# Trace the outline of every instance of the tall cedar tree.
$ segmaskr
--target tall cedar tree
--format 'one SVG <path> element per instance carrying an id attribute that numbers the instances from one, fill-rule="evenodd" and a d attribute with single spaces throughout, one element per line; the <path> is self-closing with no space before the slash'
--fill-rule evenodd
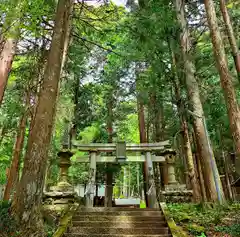
<path id="1" fill-rule="evenodd" d="M 212 148 L 208 140 L 206 128 L 204 124 L 204 112 L 202 106 L 198 84 L 198 83 L 195 77 L 195 66 L 191 58 L 190 51 L 190 44 L 189 33 L 185 16 L 185 7 L 184 0 L 175 0 L 176 11 L 177 15 L 178 22 L 181 29 L 180 40 L 182 56 L 184 62 L 185 78 L 186 87 L 188 95 L 189 100 L 192 108 L 193 122 L 194 130 L 199 153 L 200 153 L 198 158 L 200 158 L 202 166 L 203 175 L 209 201 L 216 201 L 219 197 L 220 201 L 224 199 L 224 194 L 222 188 L 221 182 L 216 164 Z"/>
<path id="2" fill-rule="evenodd" d="M 239 82 L 240 82 L 240 54 L 237 42 L 235 37 L 233 28 L 229 14 L 225 3 L 225 0 L 220 0 L 220 7 L 225 25 L 226 30 L 230 45 L 231 46 L 232 54 L 234 60 Z"/>
<path id="3" fill-rule="evenodd" d="M 17 45 L 19 34 L 19 25 L 20 19 L 16 19 L 21 16 L 19 16 L 19 10 L 16 10 L 17 14 L 13 17 L 13 12 L 8 13 L 5 19 L 5 21 L 3 25 L 3 32 L 0 36 L 0 104 L 1 106 L 7 84 L 8 78 L 12 67 L 12 63 L 16 52 Z M 21 9 L 21 5 L 16 0 L 16 7 Z M 16 22 L 13 21 L 15 20 Z"/>
<path id="4" fill-rule="evenodd" d="M 231 131 L 234 142 L 236 152 L 238 157 L 240 157 L 240 113 L 235 91 L 232 80 L 232 77 L 229 70 L 228 65 L 227 59 L 224 47 L 219 28 L 218 24 L 217 19 L 214 3 L 212 0 L 204 0 L 205 7 L 209 26 L 211 35 L 216 64 L 220 77 L 222 89 L 223 89 L 225 100 L 227 108 Z"/>
<path id="5" fill-rule="evenodd" d="M 113 186 L 113 177 L 112 164 L 108 164 L 108 163 L 106 164 L 107 172 L 105 176 L 106 180 L 105 197 L 105 201 L 104 205 L 107 207 L 111 207 L 112 205 Z M 108 143 L 113 143 L 113 103 L 113 92 L 110 92 L 110 93 L 107 104 L 108 115 L 107 116 L 107 123 L 108 139 Z"/>
<path id="6" fill-rule="evenodd" d="M 23 149 L 25 134 L 28 116 L 29 114 L 29 105 L 30 101 L 29 94 L 27 91 L 27 95 L 25 101 L 26 105 L 26 108 L 23 114 L 20 118 L 15 145 L 14 148 L 12 161 L 10 169 L 8 175 L 7 183 L 5 188 L 4 195 L 3 199 L 7 201 L 10 199 L 11 192 L 15 190 L 18 179 L 18 174 L 20 163 L 21 154 Z"/>
<path id="7" fill-rule="evenodd" d="M 45 236 L 43 232 L 41 215 L 40 214 L 40 206 L 42 202 L 42 194 L 47 163 L 48 151 L 51 139 L 54 118 L 55 114 L 57 97 L 60 78 L 61 67 L 65 41 L 67 36 L 73 4 L 73 0 L 59 0 L 58 2 L 52 41 L 46 67 L 42 86 L 40 92 L 38 103 L 36 110 L 36 115 L 29 136 L 28 143 L 21 180 L 14 198 L 12 209 L 21 227 L 22 236 L 36 237 Z"/>
<path id="8" fill-rule="evenodd" d="M 178 77 L 176 62 L 176 56 L 174 52 L 172 52 L 171 48 L 171 42 L 169 42 L 170 46 L 170 52 L 172 55 L 172 81 L 175 93 L 175 96 L 177 103 L 178 114 L 180 119 L 181 127 L 181 131 L 184 151 L 184 155 L 186 159 L 187 165 L 188 175 L 191 185 L 191 187 L 193 191 L 193 197 L 196 202 L 199 202 L 201 197 L 200 192 L 199 184 L 197 180 L 197 178 L 196 171 L 194 165 L 194 160 L 192 152 L 190 140 L 189 135 L 188 125 L 185 112 L 184 109 L 183 99 L 181 98 L 181 94 L 180 83 Z"/>

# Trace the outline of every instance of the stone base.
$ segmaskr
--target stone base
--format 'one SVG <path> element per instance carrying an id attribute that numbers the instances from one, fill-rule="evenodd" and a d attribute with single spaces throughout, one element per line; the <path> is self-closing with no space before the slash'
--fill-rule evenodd
<path id="1" fill-rule="evenodd" d="M 162 191 L 161 193 L 164 197 L 164 198 L 167 203 L 177 203 L 188 202 L 192 202 L 193 200 L 193 191 L 191 190 L 187 190 L 186 185 L 175 184 L 171 184 L 169 185 L 165 185 L 165 191 Z"/>
<path id="2" fill-rule="evenodd" d="M 54 205 L 57 204 L 70 204 L 75 202 L 76 197 L 76 193 L 71 191 L 59 192 L 61 191 L 54 191 L 50 192 L 45 192 L 43 196 L 43 200 L 44 204 Z"/>
<path id="3" fill-rule="evenodd" d="M 56 191 L 49 192 L 45 192 L 43 195 L 43 204 L 42 209 L 44 218 L 50 223 L 58 223 L 59 219 L 66 210 L 68 209 L 69 205 L 71 205 L 76 202 L 76 196 L 77 196 L 75 192 L 69 191 L 67 191 L 63 192 L 54 190 Z"/>
<path id="4" fill-rule="evenodd" d="M 171 184 L 165 185 L 165 187 L 164 187 L 166 192 L 177 191 L 183 191 L 187 190 L 187 188 L 185 184 L 182 184 L 175 183 Z"/>

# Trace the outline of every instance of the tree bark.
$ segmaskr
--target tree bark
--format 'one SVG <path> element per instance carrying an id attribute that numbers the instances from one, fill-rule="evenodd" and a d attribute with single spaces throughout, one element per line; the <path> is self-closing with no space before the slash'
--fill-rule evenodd
<path id="1" fill-rule="evenodd" d="M 143 103 L 142 103 L 139 98 L 138 101 L 138 117 L 139 127 L 140 143 L 145 143 L 147 142 L 145 125 L 144 107 Z"/>
<path id="2" fill-rule="evenodd" d="M 65 35 L 65 39 L 64 43 L 63 54 L 61 66 L 61 74 L 62 74 L 64 67 L 67 61 L 67 59 L 69 47 L 70 46 L 72 37 L 71 36 L 71 29 L 73 28 L 69 27 L 66 30 Z M 72 14 L 71 12 L 69 16 L 68 19 L 68 24 L 69 26 L 72 25 L 72 17 L 71 13 Z M 84 4 L 83 2 L 82 4 Z"/>
<path id="3" fill-rule="evenodd" d="M 164 140 L 164 110 L 162 101 L 161 99 L 161 102 L 159 98 L 157 98 L 156 91 L 153 91 L 150 97 L 151 105 L 151 111 L 154 116 L 153 122 L 154 126 L 154 133 L 153 131 L 154 136 L 155 137 L 153 137 L 156 142 L 159 142 Z"/>
<path id="4" fill-rule="evenodd" d="M 23 148 L 25 135 L 27 119 L 28 117 L 28 112 L 29 98 L 27 95 L 26 102 L 26 110 L 24 113 L 21 117 L 19 124 L 19 126 L 16 139 L 15 146 L 13 154 L 13 157 L 6 185 L 3 199 L 7 201 L 10 199 L 11 193 L 12 192 L 14 191 L 17 183 L 19 168 L 20 164 L 21 154 Z"/>
<path id="5" fill-rule="evenodd" d="M 209 27 L 211 35 L 216 64 L 220 77 L 222 89 L 223 89 L 225 100 L 227 108 L 231 131 L 234 142 L 236 152 L 238 159 L 240 156 L 240 113 L 237 101 L 234 87 L 232 82 L 232 78 L 230 73 L 228 67 L 225 51 L 220 32 L 217 21 L 216 13 L 213 0 L 204 0 Z"/>
<path id="6" fill-rule="evenodd" d="M 145 125 L 144 108 L 144 107 L 143 103 L 142 103 L 140 98 L 138 96 L 137 101 L 138 119 L 139 126 L 140 142 L 141 143 L 146 143 L 147 141 Z M 146 162 L 144 162 L 142 168 L 144 184 L 143 183 L 144 194 L 146 205 L 147 208 L 149 205 L 148 197 L 147 193 L 148 189 L 148 168 Z"/>
<path id="7" fill-rule="evenodd" d="M 226 185 L 228 190 L 229 199 L 232 201 L 234 201 L 233 198 L 233 194 L 231 185 L 229 175 L 228 163 L 227 163 L 225 155 L 225 153 L 222 149 L 222 156 L 224 164 L 224 168 L 225 174 Z"/>
<path id="8" fill-rule="evenodd" d="M 2 142 L 5 136 L 5 135 L 7 132 L 6 126 L 3 125 L 0 131 L 0 146 Z"/>
<path id="9" fill-rule="evenodd" d="M 105 206 L 108 207 L 112 207 L 112 203 L 113 187 L 113 177 L 112 164 L 107 163 L 106 165 L 107 169 L 106 178 L 105 199 Z M 108 138 L 108 143 L 112 143 L 113 141 L 113 103 L 112 92 L 108 101 L 108 106 L 107 104 L 108 110 L 108 118 L 107 122 Z"/>
<path id="10" fill-rule="evenodd" d="M 4 93 L 6 88 L 9 75 L 9 74 L 11 70 L 13 59 L 15 55 L 17 43 L 17 41 L 18 40 L 9 38 L 4 41 L 2 51 L 0 55 L 0 105 L 2 104 L 3 96 L 4 98 Z"/>
<path id="11" fill-rule="evenodd" d="M 204 123 L 204 113 L 201 102 L 200 97 L 199 89 L 197 81 L 195 77 L 195 66 L 191 58 L 190 51 L 190 45 L 189 34 L 185 17 L 185 13 L 184 6 L 185 8 L 184 0 L 175 0 L 178 21 L 182 31 L 180 36 L 181 50 L 184 63 L 185 76 L 187 77 L 185 79 L 187 91 L 192 110 L 194 131 L 196 136 L 196 140 L 198 148 L 201 161 L 204 180 L 209 200 L 210 201 L 214 201 L 218 200 L 218 196 L 222 201 L 224 198 L 224 196 L 220 179 L 215 160 L 212 149 L 209 143 Z M 218 191 L 216 188 L 217 185 Z"/>
<path id="12" fill-rule="evenodd" d="M 21 16 L 23 15 L 22 2 L 18 0 L 15 0 L 9 3 L 9 8 L 16 8 L 16 11 L 12 12 L 13 11 L 9 11 L 7 17 L 6 15 L 5 20 L 3 24 L 3 29 L 4 33 L 1 34 L 0 45 L 0 106 L 1 106 L 10 72 L 12 67 L 12 63 L 16 52 L 17 44 L 20 32 L 19 27 L 21 20 Z"/>
<path id="13" fill-rule="evenodd" d="M 225 25 L 225 26 L 227 33 L 228 37 L 232 52 L 232 55 L 235 63 L 235 67 L 236 69 L 239 82 L 240 82 L 240 54 L 237 43 L 234 33 L 234 32 L 230 17 L 225 3 L 225 0 L 220 0 L 220 7 Z"/>
<path id="14" fill-rule="evenodd" d="M 193 191 L 193 197 L 195 201 L 195 202 L 199 202 L 201 199 L 199 184 L 196 177 L 196 174 L 194 166 L 194 161 L 191 146 L 188 129 L 188 125 L 185 114 L 183 101 L 181 97 L 180 86 L 177 73 L 176 61 L 176 57 L 174 53 L 171 49 L 171 42 L 169 42 L 170 44 L 170 54 L 172 51 L 172 70 L 173 68 L 172 75 L 172 80 L 174 88 L 176 101 L 177 101 L 177 107 L 181 125 L 181 131 L 182 139 L 183 143 L 184 155 L 186 159 L 188 176 L 191 184 L 191 187 Z"/>
<path id="15" fill-rule="evenodd" d="M 207 202 L 207 197 L 206 190 L 204 182 L 203 173 L 201 163 L 199 157 L 198 159 L 198 155 L 196 152 L 195 156 L 197 169 L 199 176 L 199 181 L 201 189 L 201 193 L 203 202 Z"/>
<path id="16" fill-rule="evenodd" d="M 45 236 L 44 229 L 42 226 L 42 220 L 40 212 L 40 206 L 42 202 L 42 194 L 47 163 L 48 151 L 51 139 L 54 118 L 56 107 L 56 102 L 58 91 L 58 87 L 60 79 L 61 67 L 66 30 L 69 26 L 69 17 L 71 13 L 73 4 L 73 0 L 59 0 L 58 3 L 52 41 L 46 67 L 42 86 L 40 92 L 34 123 L 30 132 L 28 142 L 24 163 L 23 173 L 13 203 L 12 210 L 21 229 L 22 236 L 36 237 Z"/>

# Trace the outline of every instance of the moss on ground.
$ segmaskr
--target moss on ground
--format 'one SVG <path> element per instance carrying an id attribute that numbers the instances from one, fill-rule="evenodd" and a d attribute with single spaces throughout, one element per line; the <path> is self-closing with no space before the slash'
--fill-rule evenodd
<path id="1" fill-rule="evenodd" d="M 168 208 L 171 216 L 178 225 L 182 226 L 184 230 L 188 232 L 189 236 L 202 236 L 200 237 L 209 236 L 218 236 L 219 232 L 220 236 L 230 236 L 235 237 L 240 236 L 240 203 L 235 203 L 224 205 L 215 205 L 191 204 L 168 204 Z"/>

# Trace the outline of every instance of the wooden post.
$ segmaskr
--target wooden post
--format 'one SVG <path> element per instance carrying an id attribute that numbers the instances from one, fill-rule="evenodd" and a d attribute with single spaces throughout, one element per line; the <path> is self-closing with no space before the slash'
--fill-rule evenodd
<path id="1" fill-rule="evenodd" d="M 89 173 L 90 177 L 89 184 L 88 184 L 86 196 L 86 206 L 89 207 L 93 207 L 94 203 L 95 188 L 96 176 L 96 158 L 97 156 L 96 151 L 91 151 L 90 154 L 90 175 Z"/>
<path id="2" fill-rule="evenodd" d="M 146 151 L 145 157 L 147 166 L 148 183 L 147 184 L 148 188 L 147 192 L 148 200 L 148 207 L 151 208 L 157 208 L 158 204 L 157 206 L 156 189 L 154 179 L 153 165 L 151 157 L 151 151 Z"/>

